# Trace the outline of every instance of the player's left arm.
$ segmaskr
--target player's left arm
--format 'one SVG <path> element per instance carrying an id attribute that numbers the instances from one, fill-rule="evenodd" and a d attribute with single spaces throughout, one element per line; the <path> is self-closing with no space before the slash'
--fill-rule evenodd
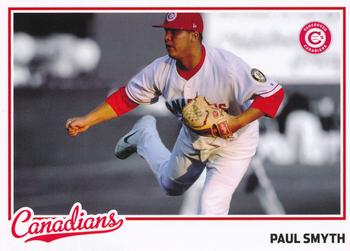
<path id="1" fill-rule="evenodd" d="M 238 116 L 231 116 L 228 122 L 230 128 L 232 133 L 236 132 L 236 131 L 250 123 L 264 116 L 274 118 L 283 100 L 284 96 L 284 91 L 282 88 L 269 97 L 255 96 L 253 102 L 249 108 Z"/>

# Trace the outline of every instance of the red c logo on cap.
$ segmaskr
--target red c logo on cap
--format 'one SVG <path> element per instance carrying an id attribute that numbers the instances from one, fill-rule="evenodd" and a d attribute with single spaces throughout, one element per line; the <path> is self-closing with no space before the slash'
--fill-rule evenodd
<path id="1" fill-rule="evenodd" d="M 175 20 L 177 16 L 177 14 L 175 13 L 168 13 L 166 18 L 168 22 L 169 20 L 169 22 Z"/>

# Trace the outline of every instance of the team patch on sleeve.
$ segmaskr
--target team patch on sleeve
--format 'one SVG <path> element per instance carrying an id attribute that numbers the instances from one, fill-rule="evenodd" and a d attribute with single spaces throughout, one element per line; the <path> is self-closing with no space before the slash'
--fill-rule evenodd
<path id="1" fill-rule="evenodd" d="M 266 78 L 264 74 L 259 70 L 255 68 L 254 67 L 251 71 L 251 75 L 253 79 L 261 83 L 265 83 L 267 79 Z"/>

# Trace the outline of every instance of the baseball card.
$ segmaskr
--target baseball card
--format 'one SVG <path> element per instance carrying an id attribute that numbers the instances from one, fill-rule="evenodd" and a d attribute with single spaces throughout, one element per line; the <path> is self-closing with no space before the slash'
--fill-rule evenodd
<path id="1" fill-rule="evenodd" d="M 349 189 L 349 173 L 347 169 L 347 117 L 349 6 L 347 1 L 222 1 L 180 2 L 104 0 L 51 1 L 45 0 L 1 0 L 1 99 L 1 154 L 2 160 L 0 249 L 8 251 L 27 250 L 126 250 L 174 250 L 228 251 L 235 250 L 350 251 Z"/>

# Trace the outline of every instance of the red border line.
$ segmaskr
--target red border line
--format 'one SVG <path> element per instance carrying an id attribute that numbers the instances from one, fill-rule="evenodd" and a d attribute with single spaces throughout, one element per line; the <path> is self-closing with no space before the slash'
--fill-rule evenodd
<path id="1" fill-rule="evenodd" d="M 255 10 L 336 10 L 341 10 L 343 17 L 343 90 L 343 142 L 343 195 L 342 199 L 343 201 L 342 216 L 333 217 L 327 216 L 323 217 L 319 216 L 315 217 L 302 216 L 298 217 L 294 216 L 290 217 L 283 217 L 279 216 L 275 217 L 247 217 L 243 216 L 233 217 L 164 217 L 161 216 L 157 217 L 126 217 L 126 220 L 134 221 L 163 220 L 167 220 L 171 221 L 178 220 L 257 220 L 346 220 L 346 7 L 9 7 L 8 10 L 8 220 L 11 220 L 12 212 L 12 168 L 12 144 L 11 140 L 12 124 L 12 113 L 11 106 L 12 102 L 11 69 L 12 71 L 11 59 L 12 55 L 11 50 L 12 26 L 12 12 L 15 11 L 102 11 L 104 10 L 109 11 L 113 10 L 126 11 L 136 11 L 159 10 L 165 11 L 170 10 Z"/>
<path id="2" fill-rule="evenodd" d="M 345 220 L 346 218 L 346 8 L 344 8 L 343 13 L 343 116 L 343 167 L 343 216 Z"/>
<path id="3" fill-rule="evenodd" d="M 11 36 L 12 32 L 11 25 L 12 20 L 11 11 L 9 11 L 8 14 L 8 46 L 8 83 L 9 81 L 8 88 L 8 205 L 9 211 L 8 216 L 8 220 L 11 220 L 12 204 L 12 199 L 11 201 L 12 193 L 12 172 L 11 174 L 12 160 L 11 158 L 12 154 L 12 148 L 11 133 L 12 123 L 11 118 L 12 120 L 11 111 L 12 113 L 11 106 L 11 97 L 12 93 L 11 82 L 11 68 L 12 70 L 11 61 Z"/>
<path id="4" fill-rule="evenodd" d="M 152 10 L 162 10 L 166 11 L 169 10 L 341 10 L 345 11 L 345 7 L 10 7 L 9 9 L 10 11 L 17 10 L 36 10 L 41 11 L 46 10 L 65 11 L 69 10 L 70 11 L 98 11 L 107 10 L 134 11 L 145 10 L 143 11 Z"/>
<path id="5" fill-rule="evenodd" d="M 129 221 L 145 221 L 152 220 L 159 221 L 164 220 L 173 221 L 180 220 L 185 221 L 192 220 L 190 221 L 197 220 L 220 220 L 224 221 L 231 220 L 242 220 L 246 221 L 259 220 L 302 220 L 300 221 L 309 220 L 344 220 L 344 218 L 342 217 L 289 217 L 257 217 L 244 217 L 240 216 L 236 217 L 187 217 L 163 217 L 159 216 L 161 217 L 126 217 L 125 219 Z"/>

